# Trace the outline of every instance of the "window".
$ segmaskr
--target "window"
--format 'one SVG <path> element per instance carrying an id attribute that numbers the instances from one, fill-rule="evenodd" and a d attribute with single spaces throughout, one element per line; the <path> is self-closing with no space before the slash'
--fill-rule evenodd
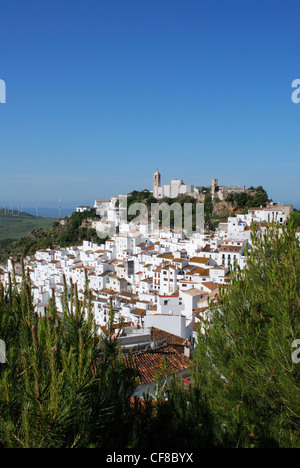
<path id="1" fill-rule="evenodd" d="M 164 300 L 164 306 L 168 305 L 168 300 Z"/>

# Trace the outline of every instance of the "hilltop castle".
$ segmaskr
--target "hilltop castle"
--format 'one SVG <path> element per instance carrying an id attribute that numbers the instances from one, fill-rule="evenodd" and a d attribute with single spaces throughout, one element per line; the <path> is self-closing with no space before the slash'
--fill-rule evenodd
<path id="1" fill-rule="evenodd" d="M 180 195 L 186 194 L 194 197 L 200 199 L 198 200 L 204 201 L 205 195 L 200 193 L 199 190 L 192 185 L 185 185 L 181 179 L 172 179 L 168 185 L 161 185 L 161 174 L 157 170 L 153 175 L 153 194 L 156 199 L 161 199 L 165 197 L 171 198 L 176 198 Z M 241 193 L 245 192 L 245 186 L 240 187 L 234 186 L 227 187 L 218 185 L 218 179 L 212 179 L 211 186 L 211 195 L 213 200 L 218 199 L 221 201 L 225 200 L 229 194 L 234 193 Z"/>
<path id="2" fill-rule="evenodd" d="M 227 186 L 219 186 L 218 183 L 218 179 L 212 179 L 211 188 L 211 195 L 213 200 L 217 198 L 221 201 L 225 200 L 228 196 L 229 194 L 234 193 L 243 193 L 246 191 L 244 186 L 239 187 L 235 186 L 225 187 Z"/>

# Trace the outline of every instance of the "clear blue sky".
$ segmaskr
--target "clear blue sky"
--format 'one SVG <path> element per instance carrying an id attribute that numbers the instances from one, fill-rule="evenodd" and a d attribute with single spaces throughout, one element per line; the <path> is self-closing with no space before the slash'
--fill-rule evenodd
<path id="1" fill-rule="evenodd" d="M 299 149 L 300 143 L 300 104 L 293 104 L 291 82 L 300 77 L 300 5 L 298 0 L 84 0 L 8 0 L 0 3 L 0 76 L 7 84 L 7 104 L 0 104 L 0 203 L 47 206 L 66 206 L 85 203 L 138 189 L 151 188 L 153 171 L 160 169 L 163 184 L 174 178 L 182 178 L 184 182 L 196 185 L 209 185 L 212 178 L 218 178 L 221 185 L 263 185 L 274 201 L 293 203 L 300 209 Z"/>

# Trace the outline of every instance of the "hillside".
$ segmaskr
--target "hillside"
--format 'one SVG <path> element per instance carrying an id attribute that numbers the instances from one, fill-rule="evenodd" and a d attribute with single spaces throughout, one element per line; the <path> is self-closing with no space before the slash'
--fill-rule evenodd
<path id="1" fill-rule="evenodd" d="M 238 212 L 247 212 L 250 207 L 266 206 L 267 202 L 269 201 L 267 192 L 265 190 L 262 186 L 255 187 L 257 188 L 251 187 L 244 193 L 239 193 L 229 194 L 226 200 L 222 201 L 218 200 L 218 198 L 212 200 L 210 187 L 197 187 L 200 192 L 199 199 L 195 199 L 194 197 L 187 195 L 181 195 L 175 199 L 165 198 L 158 201 L 161 203 L 166 203 L 170 205 L 174 203 L 179 203 L 183 207 L 185 203 L 190 203 L 194 206 L 199 202 L 204 202 L 205 223 L 209 229 L 213 229 L 222 221 L 233 215 L 233 216 Z M 151 203 L 156 203 L 157 201 L 149 190 L 143 190 L 141 191 L 134 191 L 128 194 L 128 208 L 131 204 L 141 202 L 146 205 L 150 216 L 151 207 Z M 127 216 L 130 221 L 135 216 Z M 171 212 L 171 228 L 172 224 L 173 216 Z M 195 208 L 193 212 L 195 214 Z"/>
<path id="2" fill-rule="evenodd" d="M 95 212 L 87 212 L 81 213 L 74 213 L 60 222 L 53 220 L 49 226 L 44 228 L 41 226 L 36 228 L 20 239 L 4 239 L 0 240 L 0 262 L 5 262 L 11 256 L 20 256 L 24 257 L 28 255 L 33 255 L 37 250 L 55 245 L 59 245 L 63 247 L 82 244 L 83 240 L 88 240 L 101 245 L 104 241 L 98 237 L 96 231 L 90 227 L 88 220 L 96 218 Z"/>
<path id="3" fill-rule="evenodd" d="M 0 240 L 13 239 L 20 239 L 34 230 L 39 229 L 47 229 L 53 226 L 55 219 L 51 218 L 36 217 L 23 212 L 20 213 L 16 212 L 11 213 L 9 210 L 0 209 Z"/>
<path id="4" fill-rule="evenodd" d="M 98 237 L 95 229 L 92 229 L 90 221 L 94 219 L 99 219 L 93 210 L 82 213 L 74 213 L 60 222 L 51 219 L 37 218 L 22 213 L 19 217 L 15 216 L 9 218 L 9 226 L 5 226 L 8 233 L 10 225 L 12 234 L 13 224 L 17 230 L 20 222 L 18 234 L 21 232 L 20 225 L 27 226 L 29 232 L 23 237 L 19 239 L 11 239 L 0 236 L 0 262 L 5 262 L 11 256 L 22 256 L 33 255 L 38 249 L 45 248 L 54 245 L 59 245 L 63 247 L 74 245 L 80 245 L 85 240 L 91 241 L 100 245 L 105 242 Z M 212 200 L 208 189 L 204 200 L 205 220 L 206 226 L 210 229 L 215 229 L 221 221 L 225 222 L 229 216 L 233 216 L 239 212 L 247 212 L 250 206 L 265 206 L 268 199 L 267 194 L 261 186 L 256 189 L 251 188 L 244 194 L 238 194 L 224 201 Z M 151 210 L 151 204 L 157 201 L 149 190 L 143 190 L 141 191 L 134 191 L 128 194 L 128 209 L 132 203 L 141 202 L 145 204 L 149 211 L 149 217 Z M 166 198 L 160 201 L 170 204 L 177 202 L 183 207 L 184 203 L 190 203 L 195 204 L 199 201 L 187 195 L 183 195 L 174 200 Z M 291 216 L 296 226 L 300 224 L 300 212 L 294 210 Z M 0 225 L 5 223 L 5 217 L 3 211 L 0 210 Z M 130 222 L 135 216 L 128 216 L 127 218 Z M 171 227 L 172 225 L 172 212 L 171 214 Z"/>

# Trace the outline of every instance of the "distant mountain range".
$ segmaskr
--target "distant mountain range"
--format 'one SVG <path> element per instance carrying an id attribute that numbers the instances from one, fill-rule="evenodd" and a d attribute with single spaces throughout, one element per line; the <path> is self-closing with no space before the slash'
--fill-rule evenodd
<path id="1" fill-rule="evenodd" d="M 68 208 L 61 208 L 61 211 L 58 207 L 54 208 L 47 208 L 39 207 L 38 210 L 38 215 L 42 217 L 47 218 L 53 218 L 58 219 L 59 217 L 64 218 L 76 211 L 76 207 Z M 34 207 L 28 208 L 24 207 L 23 211 L 36 217 L 37 213 L 37 209 Z"/>

